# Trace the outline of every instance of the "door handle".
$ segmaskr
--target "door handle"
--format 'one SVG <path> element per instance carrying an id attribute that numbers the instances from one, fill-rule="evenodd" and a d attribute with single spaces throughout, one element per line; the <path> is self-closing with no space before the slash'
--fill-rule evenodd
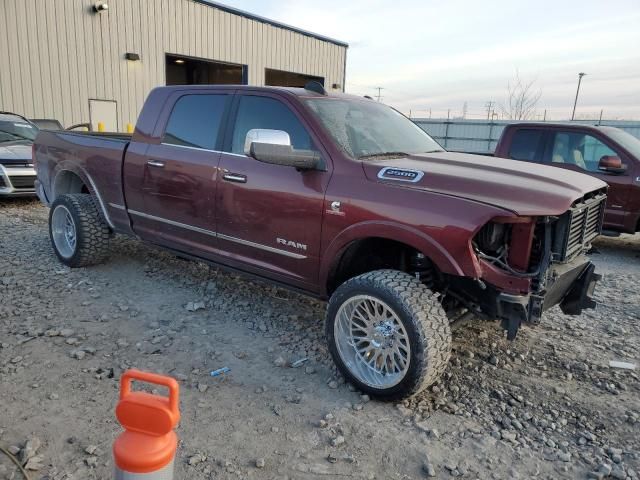
<path id="1" fill-rule="evenodd" d="M 153 160 L 149 160 L 148 162 L 147 160 L 147 165 L 154 167 L 161 168 L 162 168 L 166 165 L 165 164 L 163 161 Z"/>
<path id="2" fill-rule="evenodd" d="M 247 181 L 247 176 L 245 175 L 233 173 L 225 173 L 222 178 L 226 181 L 240 183 L 246 183 Z"/>

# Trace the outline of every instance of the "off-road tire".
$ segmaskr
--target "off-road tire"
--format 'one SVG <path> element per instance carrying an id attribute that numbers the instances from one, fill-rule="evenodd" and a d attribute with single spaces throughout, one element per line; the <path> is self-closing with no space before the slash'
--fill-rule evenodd
<path id="1" fill-rule="evenodd" d="M 64 264 L 72 268 L 83 267 L 102 263 L 108 258 L 111 232 L 100 212 L 93 197 L 88 194 L 66 194 L 58 197 L 51 206 L 49 214 L 49 234 L 52 245 L 58 259 Z M 58 205 L 64 206 L 70 213 L 75 225 L 76 239 L 76 246 L 72 256 L 66 258 L 59 252 L 54 240 L 52 232 L 52 215 Z"/>
<path id="2" fill-rule="evenodd" d="M 451 333 L 448 319 L 437 296 L 414 277 L 404 272 L 393 270 L 376 270 L 353 278 L 341 285 L 330 298 L 325 325 L 325 331 L 330 351 L 334 361 L 345 378 L 362 391 L 383 400 L 396 400 L 417 394 L 438 380 L 447 367 L 451 352 Z M 358 295 L 368 295 L 380 299 L 393 309 L 405 328 L 408 335 L 411 351 L 408 368 L 403 379 L 394 386 L 384 389 L 372 387 L 358 380 L 349 370 L 340 356 L 334 335 L 336 317 L 341 305 L 351 298 Z"/>

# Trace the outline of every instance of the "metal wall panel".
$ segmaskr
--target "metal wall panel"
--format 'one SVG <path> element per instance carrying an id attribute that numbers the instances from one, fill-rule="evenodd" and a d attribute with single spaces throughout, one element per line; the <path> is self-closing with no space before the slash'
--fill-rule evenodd
<path id="1" fill-rule="evenodd" d="M 118 103 L 118 129 L 125 130 L 128 122 L 134 123 L 150 88 L 165 84 L 165 54 L 169 53 L 225 62 L 248 65 L 248 84 L 262 86 L 265 81 L 265 68 L 272 68 L 325 78 L 325 86 L 329 89 L 334 82 L 344 88 L 346 45 L 291 28 L 275 25 L 266 20 L 229 11 L 224 6 L 206 5 L 196 0 L 108 0 L 109 10 L 98 14 L 91 11 L 95 0 L 0 0 L 0 85 L 0 110 L 13 111 L 31 118 L 56 118 L 66 126 L 89 121 L 89 99 L 114 100 Z M 141 55 L 141 62 L 126 61 L 124 56 L 128 51 Z"/>

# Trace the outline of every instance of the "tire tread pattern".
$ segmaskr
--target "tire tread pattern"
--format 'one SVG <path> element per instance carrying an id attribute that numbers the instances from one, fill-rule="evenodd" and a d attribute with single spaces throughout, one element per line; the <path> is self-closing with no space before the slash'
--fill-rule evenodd
<path id="1" fill-rule="evenodd" d="M 67 194 L 60 197 L 52 206 L 52 211 L 58 201 L 64 204 L 72 213 L 76 227 L 76 236 L 77 240 L 76 251 L 72 257 L 65 262 L 72 267 L 84 267 L 102 263 L 108 258 L 111 232 L 108 226 L 104 220 L 93 196 L 88 194 Z"/>

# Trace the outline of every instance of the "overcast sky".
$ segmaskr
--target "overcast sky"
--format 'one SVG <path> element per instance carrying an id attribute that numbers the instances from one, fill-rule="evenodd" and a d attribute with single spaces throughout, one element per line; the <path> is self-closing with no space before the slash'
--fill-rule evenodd
<path id="1" fill-rule="evenodd" d="M 626 118 L 640 120 L 640 0 L 538 0 L 534 1 L 502 0 L 437 0 L 325 0 L 321 2 L 308 0 L 223 0 L 223 3 L 349 43 L 346 90 L 350 93 L 376 95 L 375 87 L 382 87 L 383 101 L 415 116 L 427 116 L 430 108 L 433 116 L 461 115 L 464 102 L 468 102 L 468 118 L 486 116 L 485 103 L 490 100 L 504 104 L 508 84 L 517 70 L 525 81 L 534 81 L 542 94 L 538 108 L 540 117 L 547 108 L 547 118 L 560 119 L 570 116 L 576 89 L 578 72 L 585 72 L 578 103 L 577 117 L 597 117 L 603 108 L 605 118 Z"/>

